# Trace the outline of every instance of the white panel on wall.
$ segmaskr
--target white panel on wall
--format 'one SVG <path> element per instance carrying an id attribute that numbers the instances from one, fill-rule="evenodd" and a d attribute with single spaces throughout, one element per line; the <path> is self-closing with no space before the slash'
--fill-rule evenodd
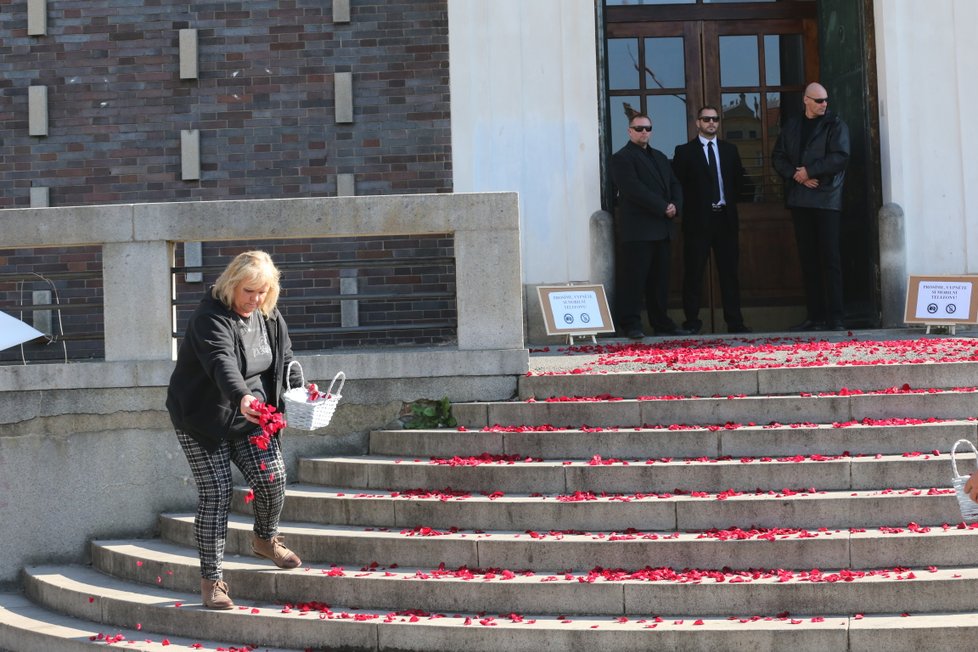
<path id="1" fill-rule="evenodd" d="M 27 35 L 34 36 L 46 35 L 47 31 L 47 0 L 28 0 L 27 7 Z"/>
<path id="2" fill-rule="evenodd" d="M 355 196 L 355 175 L 349 173 L 337 174 L 337 196 Z"/>
<path id="3" fill-rule="evenodd" d="M 30 207 L 35 208 L 50 207 L 50 196 L 48 187 L 38 186 L 32 186 L 30 189 Z"/>
<path id="4" fill-rule="evenodd" d="M 333 16 L 332 18 L 334 23 L 349 23 L 351 19 L 350 6 L 350 0 L 333 0 L 332 6 L 333 12 Z"/>
<path id="5" fill-rule="evenodd" d="M 179 29 L 179 57 L 180 79 L 196 79 L 198 76 L 198 37 L 196 29 Z"/>
<path id="6" fill-rule="evenodd" d="M 339 72 L 334 74 L 334 85 L 335 119 L 336 123 L 340 124 L 353 122 L 353 104 L 352 73 L 348 72 Z"/>
<path id="7" fill-rule="evenodd" d="M 28 90 L 28 104 L 29 120 L 28 127 L 30 136 L 48 136 L 48 98 L 47 87 L 39 85 L 37 86 L 30 86 Z"/>
<path id="8" fill-rule="evenodd" d="M 199 130 L 181 130 L 181 168 L 182 180 L 196 180 L 200 179 L 200 163 Z"/>

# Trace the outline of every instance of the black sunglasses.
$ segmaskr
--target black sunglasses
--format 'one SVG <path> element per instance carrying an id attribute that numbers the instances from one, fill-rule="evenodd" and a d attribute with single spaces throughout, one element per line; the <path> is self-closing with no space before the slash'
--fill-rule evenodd
<path id="1" fill-rule="evenodd" d="M 717 116 L 702 116 L 698 118 L 700 121 L 709 122 L 719 122 L 721 117 Z"/>
<path id="2" fill-rule="evenodd" d="M 811 100 L 817 104 L 822 104 L 827 102 L 828 98 L 827 97 L 823 98 L 814 98 L 810 96 L 806 96 L 807 98 Z"/>
<path id="3" fill-rule="evenodd" d="M 636 131 L 641 132 L 651 132 L 652 128 L 651 126 L 630 126 L 630 128 Z"/>

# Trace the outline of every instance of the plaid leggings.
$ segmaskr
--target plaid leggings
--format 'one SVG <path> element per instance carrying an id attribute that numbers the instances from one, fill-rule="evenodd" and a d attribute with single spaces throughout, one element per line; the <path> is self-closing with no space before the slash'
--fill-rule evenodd
<path id="1" fill-rule="evenodd" d="M 279 437 L 273 437 L 267 451 L 249 443 L 248 438 L 224 441 L 216 451 L 210 453 L 185 432 L 177 429 L 176 436 L 188 460 L 198 491 L 198 501 L 194 524 L 194 532 L 200 560 L 201 576 L 206 579 L 217 580 L 222 578 L 222 566 L 228 526 L 228 516 L 233 492 L 231 462 L 241 471 L 254 493 L 253 505 L 255 518 L 254 533 L 261 538 L 270 539 L 277 534 L 280 516 L 284 503 L 286 479 L 285 468 L 279 445 Z"/>

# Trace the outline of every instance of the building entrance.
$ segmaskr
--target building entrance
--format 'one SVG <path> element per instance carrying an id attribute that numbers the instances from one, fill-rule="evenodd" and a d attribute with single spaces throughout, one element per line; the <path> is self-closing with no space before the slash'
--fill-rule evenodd
<path id="1" fill-rule="evenodd" d="M 614 150 L 625 137 L 629 116 L 636 111 L 650 114 L 654 125 L 652 145 L 671 158 L 675 147 L 695 136 L 694 118 L 700 105 L 717 105 L 721 114 L 720 137 L 737 145 L 746 169 L 747 179 L 740 201 L 740 275 L 745 321 L 757 330 L 781 330 L 804 317 L 804 301 L 790 215 L 783 205 L 782 183 L 771 167 L 770 156 L 783 118 L 801 111 L 803 90 L 808 81 L 820 79 L 817 3 L 811 0 L 728 4 L 697 1 L 681 4 L 630 4 L 608 1 L 604 9 L 607 70 L 606 84 L 607 118 Z M 700 315 L 706 332 L 721 332 L 724 327 L 717 279 L 712 260 L 703 291 L 704 305 Z M 674 246 L 670 306 L 679 308 L 682 276 L 681 245 Z"/>

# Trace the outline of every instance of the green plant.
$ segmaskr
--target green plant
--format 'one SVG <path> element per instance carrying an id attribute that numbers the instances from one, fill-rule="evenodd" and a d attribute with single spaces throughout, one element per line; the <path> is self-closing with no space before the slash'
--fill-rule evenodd
<path id="1" fill-rule="evenodd" d="M 423 399 L 414 402 L 411 407 L 411 418 L 404 427 L 408 429 L 430 429 L 444 427 L 457 427 L 457 421 L 452 415 L 451 404 L 447 396 L 438 401 Z"/>

